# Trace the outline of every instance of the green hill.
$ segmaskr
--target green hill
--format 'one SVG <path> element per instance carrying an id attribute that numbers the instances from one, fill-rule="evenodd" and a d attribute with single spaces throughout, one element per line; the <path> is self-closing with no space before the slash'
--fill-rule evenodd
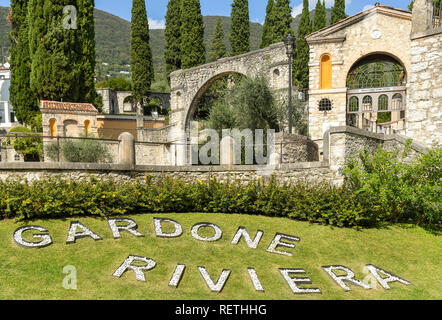
<path id="1" fill-rule="evenodd" d="M 102 79 L 108 74 L 113 77 L 128 77 L 130 58 L 130 22 L 112 14 L 96 9 L 95 13 L 97 53 L 97 75 L 98 79 Z M 156 29 L 150 30 L 151 42 L 155 70 L 157 74 L 165 72 L 164 48 L 165 44 L 164 30 Z M 230 51 L 229 37 L 231 20 L 230 17 L 204 16 L 205 32 L 205 42 L 208 50 L 215 27 L 218 17 L 222 22 L 225 34 L 225 44 Z M 8 35 L 10 27 L 6 19 L 9 12 L 9 7 L 0 7 L 0 52 L 2 60 L 7 55 L 9 44 Z M 261 42 L 262 26 L 258 23 L 251 22 L 250 24 L 251 38 L 250 36 L 252 50 L 258 49 Z M 292 26 L 296 31 L 300 20 L 300 15 L 294 19 Z M 328 18 L 330 18 L 331 10 L 327 10 Z M 314 11 L 310 14 L 313 18 Z"/>

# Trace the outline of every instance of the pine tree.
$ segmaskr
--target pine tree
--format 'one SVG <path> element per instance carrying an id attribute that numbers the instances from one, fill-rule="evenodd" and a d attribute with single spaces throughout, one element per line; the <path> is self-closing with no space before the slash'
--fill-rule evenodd
<path id="1" fill-rule="evenodd" d="M 272 44 L 271 39 L 272 30 L 274 23 L 273 12 L 274 2 L 276 0 L 268 0 L 268 3 L 266 9 L 266 14 L 265 21 L 263 27 L 262 39 L 260 48 L 264 48 Z"/>
<path id="2" fill-rule="evenodd" d="M 345 0 L 335 0 L 335 4 L 332 9 L 331 18 L 331 24 L 334 24 L 347 17 L 347 16 L 345 12 Z"/>
<path id="3" fill-rule="evenodd" d="M 79 33 L 77 29 L 66 29 L 63 23 L 66 16 L 63 12 L 63 8 L 68 5 L 72 5 L 78 8 L 77 1 L 61 0 L 31 0 L 28 7 L 28 13 L 30 52 L 32 63 L 30 79 L 30 85 L 39 100 L 60 100 L 76 102 L 81 101 L 80 86 L 80 76 L 81 72 L 80 63 L 79 38 Z"/>
<path id="4" fill-rule="evenodd" d="M 95 67 L 96 63 L 95 58 L 95 33 L 94 14 L 95 0 L 78 0 L 78 16 L 77 23 L 80 38 L 79 41 L 81 53 L 81 72 L 82 70 L 80 81 L 80 97 L 81 101 L 92 103 L 99 109 L 101 109 L 100 100 L 98 99 L 98 95 L 95 88 Z"/>
<path id="5" fill-rule="evenodd" d="M 326 27 L 327 23 L 326 18 L 326 12 L 325 3 L 323 4 L 322 5 L 321 0 L 318 0 L 317 4 L 316 5 L 313 23 L 312 32 L 314 32 Z"/>
<path id="6" fill-rule="evenodd" d="M 181 0 L 169 0 L 167 8 L 166 21 L 165 38 L 166 42 L 165 49 L 165 56 L 167 77 L 170 85 L 170 73 L 176 70 L 181 69 L 181 6 Z"/>
<path id="7" fill-rule="evenodd" d="M 144 0 L 133 0 L 132 10 L 131 31 L 131 42 L 130 46 L 131 56 L 132 82 L 132 95 L 134 104 L 138 106 L 143 103 L 144 99 L 150 92 L 152 82 L 154 78 L 154 72 L 152 58 L 152 53 L 149 42 L 150 38 L 149 33 L 149 27 L 145 2 Z"/>
<path id="8" fill-rule="evenodd" d="M 232 49 L 232 55 L 237 55 L 249 52 L 250 50 L 250 30 L 249 13 L 248 0 L 234 0 L 232 4 L 231 23 L 230 38 L 230 42 Z"/>
<path id="9" fill-rule="evenodd" d="M 277 0 L 272 9 L 273 13 L 274 23 L 273 28 L 271 28 L 271 43 L 282 42 L 287 36 L 290 32 L 293 33 L 293 31 L 291 28 L 291 24 L 293 20 L 291 13 L 292 10 L 290 6 L 290 0 Z"/>
<path id="10" fill-rule="evenodd" d="M 11 0 L 12 19 L 10 20 L 12 26 L 10 35 L 11 45 L 11 55 L 10 60 L 11 70 L 10 93 L 10 99 L 16 117 L 19 122 L 26 124 L 30 124 L 33 117 L 39 112 L 38 99 L 30 88 L 30 80 L 31 64 L 29 48 L 28 33 L 29 29 L 27 19 L 28 6 L 29 0 Z"/>
<path id="11" fill-rule="evenodd" d="M 302 88 L 308 88 L 309 84 L 309 70 L 308 66 L 309 60 L 309 47 L 306 40 L 306 36 L 310 33 L 310 29 L 309 6 L 308 0 L 304 0 L 303 5 L 303 9 L 301 18 L 298 30 L 298 35 L 296 41 L 296 46 L 294 64 L 294 71 L 295 81 L 298 86 Z"/>
<path id="12" fill-rule="evenodd" d="M 221 58 L 226 57 L 227 53 L 227 51 L 226 47 L 224 43 L 224 33 L 222 23 L 220 18 L 218 18 L 213 37 L 211 47 L 209 53 L 209 62 L 215 61 Z"/>
<path id="13" fill-rule="evenodd" d="M 181 60 L 183 69 L 191 68 L 205 63 L 206 59 L 206 51 L 204 43 L 204 29 L 203 18 L 201 12 L 201 8 L 199 0 L 181 0 Z"/>

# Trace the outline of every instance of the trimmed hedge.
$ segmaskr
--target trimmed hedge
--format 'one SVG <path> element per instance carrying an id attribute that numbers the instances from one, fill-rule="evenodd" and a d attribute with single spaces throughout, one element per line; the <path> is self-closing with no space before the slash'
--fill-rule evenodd
<path id="1" fill-rule="evenodd" d="M 315 185 L 299 184 L 282 184 L 272 178 L 267 182 L 259 180 L 244 185 L 237 181 L 230 183 L 221 183 L 213 179 L 191 183 L 167 177 L 157 178 L 146 176 L 143 182 L 128 182 L 104 181 L 91 177 L 87 180 L 72 181 L 55 178 L 30 183 L 26 181 L 16 181 L 0 182 L 0 218 L 32 219 L 37 218 L 65 218 L 71 216 L 110 216 L 140 213 L 183 213 L 194 212 L 246 214 L 288 218 L 298 220 L 345 227 L 371 227 L 383 222 L 412 222 L 440 230 L 442 218 L 441 190 L 441 179 L 442 148 L 436 147 L 427 155 L 422 156 L 412 163 L 406 164 L 399 159 L 406 154 L 389 153 L 380 149 L 373 156 L 363 151 L 358 158 L 351 160 L 344 171 L 347 177 L 345 184 L 339 187 L 322 184 Z"/>

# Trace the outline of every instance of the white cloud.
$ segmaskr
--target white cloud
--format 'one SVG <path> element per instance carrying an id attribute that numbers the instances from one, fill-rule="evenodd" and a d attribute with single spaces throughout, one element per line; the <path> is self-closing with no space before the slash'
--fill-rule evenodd
<path id="1" fill-rule="evenodd" d="M 165 29 L 165 20 L 156 20 L 148 18 L 149 25 L 149 29 Z"/>
<path id="2" fill-rule="evenodd" d="M 374 5 L 367 5 L 363 7 L 363 11 L 365 11 L 366 10 L 374 7 Z"/>

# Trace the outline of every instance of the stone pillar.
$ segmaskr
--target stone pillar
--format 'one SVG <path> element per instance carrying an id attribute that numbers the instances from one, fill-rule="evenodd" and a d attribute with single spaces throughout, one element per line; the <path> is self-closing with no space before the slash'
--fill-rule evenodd
<path id="1" fill-rule="evenodd" d="M 235 160 L 235 151 L 234 153 L 235 148 L 234 147 L 235 141 L 232 137 L 228 136 L 222 139 L 220 145 L 220 151 L 221 165 L 233 165 Z"/>
<path id="2" fill-rule="evenodd" d="M 432 6 L 430 7 L 431 4 L 429 2 L 434 0 L 415 0 L 413 5 L 412 18 L 412 33 L 425 32 L 429 27 L 432 22 Z"/>
<path id="3" fill-rule="evenodd" d="M 131 165 L 135 166 L 135 140 L 132 134 L 128 133 L 129 132 L 124 132 L 119 136 L 118 140 L 120 141 L 119 144 L 119 158 L 118 163 L 120 164 Z"/>

